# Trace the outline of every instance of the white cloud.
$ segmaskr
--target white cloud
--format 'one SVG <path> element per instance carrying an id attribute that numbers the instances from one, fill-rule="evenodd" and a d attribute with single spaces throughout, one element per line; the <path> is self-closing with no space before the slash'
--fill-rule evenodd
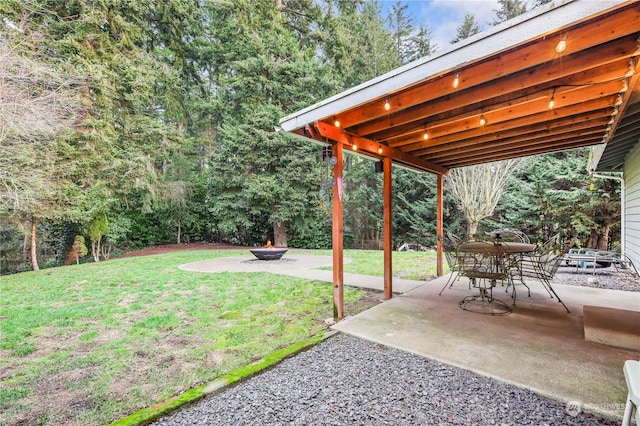
<path id="1" fill-rule="evenodd" d="M 467 12 L 474 14 L 481 31 L 486 30 L 495 18 L 495 10 L 499 8 L 497 0 L 408 0 L 404 2 L 409 5 L 411 13 L 415 13 L 416 26 L 423 24 L 427 24 L 432 32 L 433 40 L 441 49 L 448 47 L 452 39 L 456 37 L 458 27 L 463 23 L 464 17 Z"/>

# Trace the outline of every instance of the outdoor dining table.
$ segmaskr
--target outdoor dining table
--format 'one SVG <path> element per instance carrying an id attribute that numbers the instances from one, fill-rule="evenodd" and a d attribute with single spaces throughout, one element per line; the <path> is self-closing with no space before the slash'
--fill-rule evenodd
<path id="1" fill-rule="evenodd" d="M 460 266 L 460 275 L 468 277 L 475 287 L 479 289 L 480 294 L 466 297 L 458 303 L 462 309 L 477 312 L 488 313 L 494 315 L 501 315 L 510 313 L 511 309 L 502 301 L 493 298 L 492 289 L 498 280 L 509 280 L 509 268 L 517 267 L 517 256 L 535 251 L 536 245 L 522 242 L 468 241 L 458 245 L 457 250 L 458 262 Z M 470 302 L 482 302 L 483 309 L 479 310 L 471 307 Z M 489 307 L 488 312 L 483 307 Z M 490 282 L 487 287 L 487 280 Z"/>
<path id="2" fill-rule="evenodd" d="M 503 242 L 479 241 L 468 241 L 460 244 L 457 248 L 459 252 L 471 253 L 478 252 L 486 252 L 495 253 L 496 255 L 511 254 L 521 254 L 531 252 L 535 250 L 536 246 L 535 244 L 520 242 Z"/>

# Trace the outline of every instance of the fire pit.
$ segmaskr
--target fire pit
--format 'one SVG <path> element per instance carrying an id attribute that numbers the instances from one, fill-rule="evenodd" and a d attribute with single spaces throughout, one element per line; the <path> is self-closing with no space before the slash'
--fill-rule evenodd
<path id="1" fill-rule="evenodd" d="M 262 260 L 277 260 L 281 258 L 289 249 L 284 248 L 265 247 L 261 248 L 249 249 L 249 250 L 257 259 Z"/>

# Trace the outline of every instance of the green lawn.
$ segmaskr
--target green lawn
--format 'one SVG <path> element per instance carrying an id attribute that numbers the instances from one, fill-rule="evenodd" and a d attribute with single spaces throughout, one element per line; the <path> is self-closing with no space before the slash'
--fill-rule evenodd
<path id="1" fill-rule="evenodd" d="M 195 386 L 206 383 L 282 348 L 325 330 L 324 319 L 332 317 L 332 289 L 331 284 L 267 273 L 195 273 L 176 269 L 179 264 L 218 257 L 238 256 L 238 251 L 195 250 L 63 267 L 0 277 L 0 424 L 41 424 L 96 425 L 104 424 L 167 399 Z M 435 262 L 432 253 L 394 253 L 394 268 L 405 277 L 426 276 Z M 354 260 L 344 269 L 348 272 L 382 275 L 382 251 L 347 251 L 344 256 Z M 346 288 L 345 293 L 346 309 L 349 314 L 368 308 L 362 291 Z M 331 254 L 326 251 L 303 251 L 310 254 Z"/>
<path id="2" fill-rule="evenodd" d="M 424 280 L 433 279 L 436 275 L 436 251 L 422 252 L 407 251 L 403 252 L 393 251 L 392 264 L 393 276 L 404 279 L 417 280 Z M 379 250 L 344 250 L 344 258 L 352 261 L 344 266 L 344 272 L 377 276 L 383 276 L 384 252 Z M 322 251 L 318 250 L 316 253 L 331 256 L 331 250 L 326 250 Z M 445 272 L 447 272 L 446 261 L 445 264 Z"/>

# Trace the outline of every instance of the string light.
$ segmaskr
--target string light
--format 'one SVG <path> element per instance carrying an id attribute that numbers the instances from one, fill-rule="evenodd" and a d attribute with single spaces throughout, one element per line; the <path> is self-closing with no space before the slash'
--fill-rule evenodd
<path id="1" fill-rule="evenodd" d="M 425 140 L 427 140 L 429 136 L 426 128 L 424 129 L 423 138 Z"/>
<path id="2" fill-rule="evenodd" d="M 554 87 L 552 95 L 549 101 L 548 108 L 552 110 L 555 104 L 555 91 L 556 89 Z"/>
<path id="3" fill-rule="evenodd" d="M 388 111 L 391 109 L 391 106 L 389 102 L 387 101 L 389 100 L 385 100 L 384 108 L 387 112 Z"/>
<path id="4" fill-rule="evenodd" d="M 383 150 L 381 146 L 378 148 L 378 153 L 381 154 L 382 154 Z"/>
<path id="5" fill-rule="evenodd" d="M 483 126 L 486 124 L 486 120 L 483 114 L 482 114 L 480 118 L 480 125 Z"/>
<path id="6" fill-rule="evenodd" d="M 557 53 L 562 53 L 566 48 L 566 34 L 564 34 L 561 39 L 558 43 L 555 49 Z"/>
<path id="7" fill-rule="evenodd" d="M 358 148 L 356 144 L 354 143 L 352 146 L 353 151 L 357 151 Z"/>
<path id="8" fill-rule="evenodd" d="M 458 88 L 459 84 L 459 75 L 458 72 L 455 76 L 454 80 L 453 81 L 453 86 L 454 88 Z"/>
<path id="9" fill-rule="evenodd" d="M 335 127 L 339 128 L 341 125 L 340 121 L 335 117 L 334 118 L 334 123 Z"/>

